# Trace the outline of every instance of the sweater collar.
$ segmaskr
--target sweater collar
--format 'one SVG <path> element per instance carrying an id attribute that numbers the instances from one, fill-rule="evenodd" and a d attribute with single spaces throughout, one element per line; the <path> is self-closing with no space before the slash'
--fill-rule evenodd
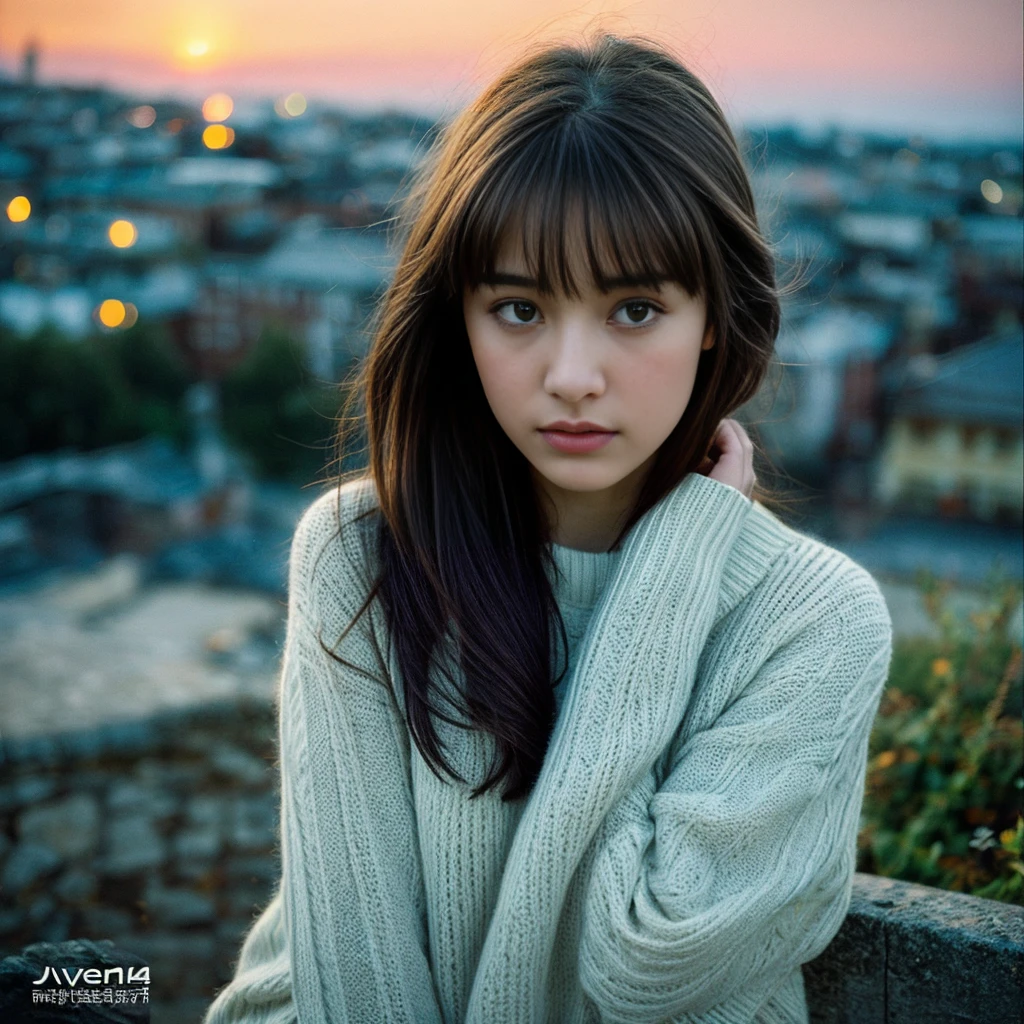
<path id="1" fill-rule="evenodd" d="M 613 574 L 621 554 L 621 549 L 613 552 L 589 552 L 552 543 L 550 547 L 555 566 L 557 570 L 552 580 L 554 595 L 559 605 L 567 605 L 585 609 L 594 607 L 605 586 Z"/>

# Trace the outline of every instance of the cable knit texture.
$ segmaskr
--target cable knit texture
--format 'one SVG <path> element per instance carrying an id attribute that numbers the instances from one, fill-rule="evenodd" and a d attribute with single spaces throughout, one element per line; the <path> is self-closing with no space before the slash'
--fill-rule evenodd
<path id="1" fill-rule="evenodd" d="M 800 965 L 820 955 L 840 927 L 850 900 L 869 734 L 888 670 L 892 632 L 887 607 L 872 577 L 847 556 L 790 528 L 734 488 L 692 473 L 636 524 L 617 553 L 591 554 L 554 545 L 556 597 L 568 630 L 570 670 L 555 690 L 559 713 L 537 784 L 527 800 L 507 805 L 493 791 L 471 801 L 467 791 L 485 777 L 494 745 L 489 735 L 439 722 L 438 731 L 467 784 L 439 779 L 422 759 L 405 726 L 401 686 L 389 687 L 376 649 L 397 680 L 378 605 L 338 642 L 372 582 L 375 516 L 372 484 L 358 480 L 315 500 L 298 524 L 291 551 L 289 613 L 279 692 L 282 876 L 278 890 L 245 939 L 234 978 L 209 1008 L 204 1024 L 375 1024 L 386 1021 L 461 1024 L 804 1024 L 808 1019 Z M 318 637 L 359 669 L 344 668 L 322 651 Z"/>

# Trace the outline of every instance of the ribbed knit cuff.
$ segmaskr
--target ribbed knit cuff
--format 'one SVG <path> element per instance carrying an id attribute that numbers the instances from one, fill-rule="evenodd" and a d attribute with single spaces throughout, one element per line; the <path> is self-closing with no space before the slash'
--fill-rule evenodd
<path id="1" fill-rule="evenodd" d="M 725 556 L 754 504 L 737 489 L 692 472 L 666 495 L 635 524 L 623 543 L 623 571 L 619 572 L 609 589 L 618 590 L 645 575 L 650 567 L 658 567 L 674 574 L 685 564 L 696 570 L 723 565 Z M 614 596 L 609 593 L 606 600 L 611 601 Z"/>

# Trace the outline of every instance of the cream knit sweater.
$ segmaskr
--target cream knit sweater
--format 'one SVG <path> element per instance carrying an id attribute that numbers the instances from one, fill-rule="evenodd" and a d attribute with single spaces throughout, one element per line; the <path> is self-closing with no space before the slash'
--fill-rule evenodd
<path id="1" fill-rule="evenodd" d="M 316 641 L 335 642 L 361 603 L 372 575 L 372 517 L 352 521 L 375 501 L 370 483 L 350 483 L 338 490 L 313 501 L 296 530 L 291 553 L 289 614 L 279 696 L 282 876 L 279 888 L 245 939 L 235 976 L 209 1008 L 204 1024 L 443 1022 L 447 1024 L 654 1024 L 660 1022 L 795 1024 L 808 1020 L 800 966 L 822 952 L 839 928 L 849 904 L 869 734 L 891 658 L 891 621 L 872 576 L 844 555 L 790 528 L 734 488 L 692 473 L 634 526 L 618 554 L 589 554 L 554 545 L 557 598 L 570 635 L 571 671 L 557 688 L 559 714 L 539 779 L 528 801 L 505 805 L 494 791 L 470 801 L 465 786 L 440 779 L 425 765 L 404 724 L 402 695 L 328 658 Z M 483 780 L 494 744 L 487 735 L 438 723 L 448 755 L 471 784 Z M 352 630 L 336 650 L 379 679 L 381 673 L 365 628 Z"/>

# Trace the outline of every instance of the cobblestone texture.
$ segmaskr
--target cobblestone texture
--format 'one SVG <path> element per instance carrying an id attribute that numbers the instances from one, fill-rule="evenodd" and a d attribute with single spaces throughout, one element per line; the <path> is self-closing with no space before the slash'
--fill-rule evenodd
<path id="1" fill-rule="evenodd" d="M 278 778 L 273 765 L 276 721 L 270 701 L 243 697 L 231 701 L 158 715 L 134 730 L 98 729 L 90 734 L 57 734 L 30 748 L 21 745 L 4 761 L 0 783 L 0 960 L 38 941 L 63 942 L 72 939 L 108 940 L 151 964 L 153 1021 L 195 1021 L 218 987 L 230 980 L 242 938 L 268 899 L 279 875 Z"/>

